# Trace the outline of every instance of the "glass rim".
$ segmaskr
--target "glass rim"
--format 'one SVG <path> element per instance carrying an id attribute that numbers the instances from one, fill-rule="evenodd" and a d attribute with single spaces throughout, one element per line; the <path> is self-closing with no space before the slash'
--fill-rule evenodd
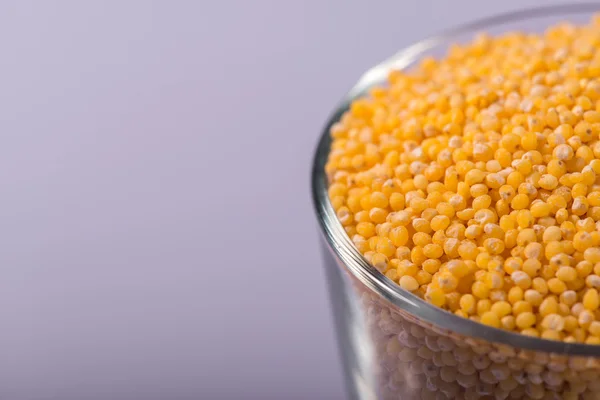
<path id="1" fill-rule="evenodd" d="M 458 36 L 483 30 L 509 23 L 533 19 L 591 13 L 600 11 L 600 3 L 577 3 L 535 7 L 491 16 L 476 20 L 442 32 L 404 48 L 389 58 L 366 71 L 352 88 L 344 97 L 327 121 L 317 145 L 312 164 L 311 183 L 313 205 L 323 233 L 331 249 L 340 259 L 348 269 L 361 283 L 399 308 L 428 323 L 467 337 L 513 347 L 519 349 L 573 356 L 600 357 L 600 346 L 581 343 L 569 343 L 532 337 L 509 331 L 491 327 L 456 315 L 431 304 L 403 289 L 369 264 L 356 248 L 339 221 L 329 199 L 327 189 L 328 185 L 325 169 L 331 143 L 330 129 L 348 109 L 353 100 L 362 96 L 372 87 L 384 83 L 390 70 L 406 69 L 426 51 L 445 43 L 449 43 Z"/>

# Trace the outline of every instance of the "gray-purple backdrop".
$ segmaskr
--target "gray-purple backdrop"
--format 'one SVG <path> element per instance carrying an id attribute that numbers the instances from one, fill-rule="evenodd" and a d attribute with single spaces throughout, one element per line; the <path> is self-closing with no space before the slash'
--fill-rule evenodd
<path id="1" fill-rule="evenodd" d="M 0 2 L 0 360 L 0 400 L 341 399 L 344 395 L 308 189 L 310 157 L 323 123 L 337 101 L 364 69 L 412 42 L 442 29 L 485 15 L 544 2 L 523 0 L 322 1 L 249 0 L 197 1 L 49 1 L 7 0 Z"/>

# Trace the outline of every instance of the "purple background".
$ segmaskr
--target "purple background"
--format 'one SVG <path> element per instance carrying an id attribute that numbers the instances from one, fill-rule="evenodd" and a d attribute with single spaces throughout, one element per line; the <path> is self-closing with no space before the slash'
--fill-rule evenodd
<path id="1" fill-rule="evenodd" d="M 309 162 L 323 123 L 337 101 L 366 68 L 422 37 L 475 18 L 538 3 L 542 1 L 383 1 L 379 2 L 251 0 L 227 1 L 5 1 L 0 2 L 0 271 L 0 400 L 176 399 L 338 399 L 344 396 L 309 191 Z"/>

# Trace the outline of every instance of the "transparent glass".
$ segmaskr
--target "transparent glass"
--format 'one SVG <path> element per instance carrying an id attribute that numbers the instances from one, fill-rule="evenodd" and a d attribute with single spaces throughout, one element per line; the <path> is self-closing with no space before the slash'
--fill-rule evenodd
<path id="1" fill-rule="evenodd" d="M 549 25 L 564 21 L 578 23 L 587 22 L 593 14 L 600 10 L 600 4 L 572 4 L 526 10 L 485 19 L 418 43 L 402 51 L 368 71 L 350 91 L 333 114 L 324 130 L 315 155 L 312 176 L 313 201 L 322 232 L 323 254 L 349 395 L 353 399 L 534 399 L 600 399 L 600 346 L 572 344 L 529 337 L 488 327 L 454 315 L 431 305 L 399 287 L 370 265 L 354 247 L 337 218 L 327 196 L 327 180 L 324 169 L 331 142 L 328 130 L 348 108 L 350 102 L 374 85 L 383 84 L 389 70 L 407 68 L 424 55 L 443 55 L 449 44 L 468 40 L 481 30 L 494 34 L 509 31 L 540 32 Z"/>

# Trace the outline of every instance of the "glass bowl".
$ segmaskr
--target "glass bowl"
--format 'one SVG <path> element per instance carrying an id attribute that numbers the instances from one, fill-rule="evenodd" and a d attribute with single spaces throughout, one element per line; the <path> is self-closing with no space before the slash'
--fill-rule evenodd
<path id="1" fill-rule="evenodd" d="M 318 143 L 312 170 L 312 191 L 314 206 L 321 229 L 324 261 L 349 396 L 353 399 L 452 399 L 600 399 L 600 346 L 559 342 L 530 337 L 485 326 L 442 310 L 405 291 L 369 264 L 355 247 L 336 217 L 327 194 L 327 177 L 324 170 L 331 143 L 329 129 L 349 107 L 354 98 L 363 96 L 372 86 L 384 84 L 390 70 L 408 68 L 424 56 L 439 56 L 444 54 L 450 44 L 472 39 L 479 32 L 484 31 L 493 35 L 509 31 L 539 32 L 550 25 L 560 22 L 585 23 L 600 9 L 600 4 L 571 4 L 518 11 L 477 21 L 412 45 L 366 72 L 344 98 L 329 120 Z"/>

